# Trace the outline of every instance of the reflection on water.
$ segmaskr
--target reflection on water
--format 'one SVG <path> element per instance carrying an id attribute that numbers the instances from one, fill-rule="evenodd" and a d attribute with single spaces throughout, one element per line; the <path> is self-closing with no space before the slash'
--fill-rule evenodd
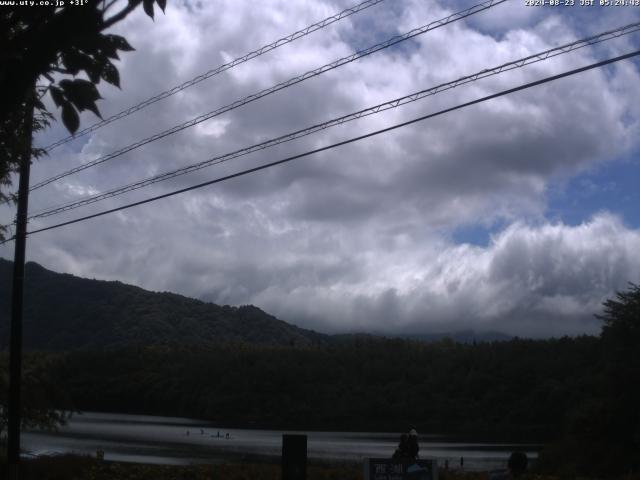
<path id="1" fill-rule="evenodd" d="M 308 435 L 308 455 L 310 459 L 323 460 L 358 461 L 368 457 L 390 457 L 396 448 L 399 434 L 380 433 L 328 432 L 305 432 L 235 429 L 225 429 L 204 421 L 182 418 L 98 413 L 74 414 L 68 425 L 55 432 L 28 431 L 23 436 L 23 449 L 35 454 L 75 453 L 95 455 L 97 449 L 105 450 L 105 459 L 111 460 L 163 464 L 213 463 L 234 459 L 245 459 L 250 456 L 269 457 L 280 457 L 283 433 L 304 433 Z M 420 435 L 420 456 L 437 458 L 441 464 L 447 459 L 452 469 L 459 465 L 460 457 L 464 457 L 464 468 L 472 470 L 484 470 L 504 467 L 509 454 L 515 450 L 524 450 L 531 460 L 536 458 L 539 447 L 533 444 L 497 444 L 447 441 L 447 437 L 432 435 Z"/>

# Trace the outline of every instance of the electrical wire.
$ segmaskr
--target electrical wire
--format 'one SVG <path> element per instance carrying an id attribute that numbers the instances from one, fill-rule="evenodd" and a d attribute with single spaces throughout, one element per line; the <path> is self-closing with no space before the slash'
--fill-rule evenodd
<path id="1" fill-rule="evenodd" d="M 59 140 L 45 147 L 45 151 L 50 151 L 59 146 L 85 135 L 113 122 L 130 115 L 168 97 L 232 68 L 312 33 L 336 22 L 384 1 L 385 0 L 367 0 L 363 2 L 324 19 L 301 30 L 295 32 L 257 49 L 195 77 L 190 80 L 147 99 L 75 133 Z"/>
<path id="2" fill-rule="evenodd" d="M 33 191 L 67 176 L 74 174 L 122 155 L 140 147 L 168 136 L 235 109 L 281 90 L 302 82 L 374 53 L 435 29 L 460 20 L 503 3 L 508 0 L 486 0 L 467 9 L 452 14 L 444 18 L 414 29 L 401 35 L 395 36 L 385 41 L 300 75 L 248 96 L 171 128 L 127 146 L 67 171 L 44 180 L 31 187 L 29 191 Z"/>
<path id="3" fill-rule="evenodd" d="M 282 164 L 317 153 L 352 143 L 400 128 L 454 111 L 536 86 L 607 65 L 640 55 L 640 49 L 632 52 L 596 63 L 531 82 L 465 103 L 429 114 L 376 131 L 299 154 L 229 175 L 146 199 L 68 221 L 27 232 L 27 236 L 77 223 L 162 199 L 242 176 Z M 1 242 L 3 244 L 16 238 L 14 237 Z"/>
<path id="4" fill-rule="evenodd" d="M 640 30 L 640 22 L 638 22 L 563 45 L 491 68 L 482 70 L 476 73 L 414 93 L 398 98 L 346 115 L 274 138 L 228 153 L 210 158 L 201 162 L 167 172 L 101 193 L 55 207 L 45 209 L 31 215 L 28 219 L 42 218 L 68 211 L 106 199 L 110 198 L 214 165 L 220 164 L 245 155 L 306 136 L 322 130 L 407 104 L 475 81 L 571 52 L 575 50 L 623 36 Z"/>

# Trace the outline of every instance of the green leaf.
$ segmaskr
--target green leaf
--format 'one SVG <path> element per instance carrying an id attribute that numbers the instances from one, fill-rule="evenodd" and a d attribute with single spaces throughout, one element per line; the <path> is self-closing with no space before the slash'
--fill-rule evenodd
<path id="1" fill-rule="evenodd" d="M 119 59 L 117 46 L 108 35 L 101 35 L 98 39 L 97 47 L 100 55 L 105 57 L 115 59 Z"/>
<path id="2" fill-rule="evenodd" d="M 73 135 L 76 132 L 79 126 L 79 118 L 77 112 L 69 102 L 65 102 L 62 106 L 62 119 L 65 126 Z"/>
<path id="3" fill-rule="evenodd" d="M 165 12 L 166 4 L 166 0 L 156 0 L 158 5 L 164 13 Z"/>
<path id="4" fill-rule="evenodd" d="M 63 53 L 61 57 L 62 61 L 69 73 L 75 76 L 82 70 L 86 71 L 92 82 L 96 83 L 99 79 L 99 68 L 96 60 L 89 55 L 79 51 L 71 51 Z"/>
<path id="5" fill-rule="evenodd" d="M 117 50 L 126 51 L 133 51 L 135 50 L 128 42 L 124 37 L 117 35 L 108 34 L 103 36 L 102 40 L 106 42 L 113 48 Z"/>
<path id="6" fill-rule="evenodd" d="M 81 61 L 79 61 L 78 56 L 75 52 L 71 51 L 67 52 L 62 52 L 61 57 L 62 62 L 71 75 L 77 75 L 82 67 L 80 65 Z"/>
<path id="7" fill-rule="evenodd" d="M 100 82 L 102 68 L 100 68 L 97 64 L 93 63 L 89 66 L 89 64 L 86 69 L 85 67 L 85 72 L 86 72 L 89 78 L 92 83 L 96 84 Z"/>
<path id="8" fill-rule="evenodd" d="M 120 88 L 120 80 L 119 73 L 117 69 L 111 62 L 107 62 L 103 67 L 100 76 L 107 82 Z"/>
<path id="9" fill-rule="evenodd" d="M 55 104 L 55 105 L 59 107 L 63 105 L 66 101 L 62 92 L 59 88 L 52 86 L 51 85 L 50 90 L 51 96 Z"/>
<path id="10" fill-rule="evenodd" d="M 100 43 L 103 39 L 104 35 L 100 34 L 89 34 L 83 39 L 82 43 L 76 46 L 77 49 L 84 54 L 94 56 L 100 53 Z"/>
<path id="11" fill-rule="evenodd" d="M 40 99 L 36 98 L 34 101 L 34 107 L 38 110 L 42 111 L 46 111 L 46 107 L 45 106 Z"/>
<path id="12" fill-rule="evenodd" d="M 101 98 L 101 97 L 94 84 L 90 81 L 79 79 L 73 80 L 62 80 L 59 84 L 65 95 L 79 111 L 89 110 L 101 118 L 99 111 L 95 103 L 95 101 Z"/>
<path id="13" fill-rule="evenodd" d="M 82 103 L 83 101 L 92 102 L 101 98 L 100 94 L 95 86 L 92 82 L 82 79 L 66 80 L 66 79 L 59 82 L 60 87 L 62 88 L 66 96 L 73 102 L 77 102 Z"/>
<path id="14" fill-rule="evenodd" d="M 42 148 L 32 148 L 31 153 L 32 157 L 37 159 L 42 157 L 44 156 L 48 156 L 48 152 L 44 149 Z"/>
<path id="15" fill-rule="evenodd" d="M 144 10 L 147 14 L 149 16 L 153 19 L 154 17 L 154 7 L 153 9 L 154 0 L 143 0 L 143 6 Z"/>

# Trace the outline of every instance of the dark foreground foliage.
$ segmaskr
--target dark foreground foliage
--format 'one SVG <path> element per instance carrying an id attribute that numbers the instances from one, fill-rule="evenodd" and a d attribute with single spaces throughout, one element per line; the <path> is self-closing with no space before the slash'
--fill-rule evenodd
<path id="1" fill-rule="evenodd" d="M 147 465 L 112 462 L 101 462 L 89 457 L 68 455 L 60 457 L 42 458 L 24 461 L 21 480 L 281 480 L 281 466 L 273 463 L 236 463 L 209 465 L 180 466 Z M 316 465 L 312 464 L 307 467 L 307 480 L 364 480 L 362 467 L 356 464 L 344 465 Z M 439 471 L 439 480 L 489 480 L 490 476 L 487 472 Z M 532 473 L 517 478 L 521 480 L 561 480 L 560 476 Z M 620 476 L 618 480 L 640 480 L 640 476 Z M 5 473 L 6 464 L 0 458 L 0 476 Z"/>
<path id="2" fill-rule="evenodd" d="M 228 464 L 181 466 L 150 465 L 110 462 L 101 462 L 89 457 L 67 455 L 58 457 L 45 457 L 23 462 L 21 480 L 281 480 L 281 467 L 277 464 Z M 308 465 L 307 480 L 362 480 L 362 469 L 358 466 L 338 466 Z M 4 463 L 1 468 L 7 468 Z"/>
<path id="3" fill-rule="evenodd" d="M 599 344 L 600 355 L 594 358 L 596 366 L 591 379 L 594 389 L 571 409 L 566 419 L 563 437 L 548 448 L 541 458 L 541 467 L 556 468 L 567 474 L 596 475 L 617 474 L 640 474 L 640 285 L 630 284 L 630 288 L 625 292 L 618 293 L 616 298 L 606 301 L 604 313 L 600 317 L 604 324 Z"/>

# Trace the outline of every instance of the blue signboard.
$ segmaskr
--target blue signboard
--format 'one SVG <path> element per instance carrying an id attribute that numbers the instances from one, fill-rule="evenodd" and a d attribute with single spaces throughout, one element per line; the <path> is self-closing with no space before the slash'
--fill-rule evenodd
<path id="1" fill-rule="evenodd" d="M 364 466 L 364 480 L 438 480 L 437 460 L 433 459 L 423 459 L 411 461 L 399 461 L 387 458 L 371 458 L 365 459 Z"/>

